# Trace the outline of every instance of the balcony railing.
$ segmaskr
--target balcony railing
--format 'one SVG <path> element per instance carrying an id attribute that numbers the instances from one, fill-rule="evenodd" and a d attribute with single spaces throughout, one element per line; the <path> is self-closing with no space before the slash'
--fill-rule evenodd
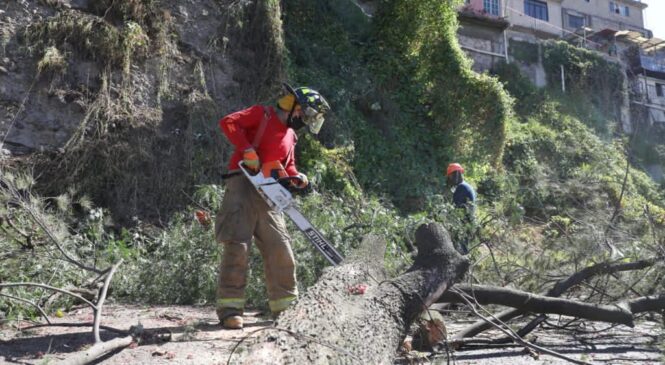
<path id="1" fill-rule="evenodd" d="M 642 68 L 652 71 L 656 72 L 665 73 L 665 56 L 652 56 L 640 55 L 640 61 Z"/>

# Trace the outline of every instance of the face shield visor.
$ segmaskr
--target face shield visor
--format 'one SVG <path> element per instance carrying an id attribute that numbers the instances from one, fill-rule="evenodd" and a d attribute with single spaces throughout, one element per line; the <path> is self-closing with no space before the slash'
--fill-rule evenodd
<path id="1" fill-rule="evenodd" d="M 325 120 L 323 113 L 319 112 L 313 108 L 309 106 L 303 109 L 303 121 L 305 125 L 307 125 L 311 133 L 318 134 Z"/>

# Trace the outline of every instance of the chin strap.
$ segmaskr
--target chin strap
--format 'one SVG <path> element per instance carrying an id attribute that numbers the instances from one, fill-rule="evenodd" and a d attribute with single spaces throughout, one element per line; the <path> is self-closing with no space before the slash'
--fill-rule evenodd
<path id="1" fill-rule="evenodd" d="M 293 106 L 289 112 L 287 119 L 287 126 L 291 128 L 293 128 L 292 116 L 295 110 L 297 103 L 294 98 Z"/>

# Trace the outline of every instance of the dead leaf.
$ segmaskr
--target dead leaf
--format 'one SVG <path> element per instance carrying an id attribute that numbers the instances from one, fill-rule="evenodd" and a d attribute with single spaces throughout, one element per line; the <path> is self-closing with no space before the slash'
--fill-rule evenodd
<path id="1" fill-rule="evenodd" d="M 401 348 L 401 351 L 405 353 L 408 353 L 412 351 L 412 342 L 413 340 L 411 336 L 407 336 L 403 341 Z"/>
<path id="2" fill-rule="evenodd" d="M 152 352 L 152 354 L 153 358 L 155 356 L 162 356 L 166 354 L 167 352 L 164 350 L 158 349 Z"/>
<path id="3" fill-rule="evenodd" d="M 447 336 L 447 332 L 444 323 L 438 319 L 434 319 L 436 320 L 428 321 L 425 323 L 427 334 L 428 334 L 427 339 L 430 345 L 434 345 L 445 341 Z"/>
<path id="4" fill-rule="evenodd" d="M 533 359 L 538 360 L 539 360 L 540 354 L 533 349 L 526 347 L 525 347 L 523 351 L 525 353 L 532 357 Z"/>

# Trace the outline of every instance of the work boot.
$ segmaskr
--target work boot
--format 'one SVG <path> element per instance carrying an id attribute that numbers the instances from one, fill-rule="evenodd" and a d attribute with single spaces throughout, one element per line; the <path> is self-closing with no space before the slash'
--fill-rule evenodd
<path id="1" fill-rule="evenodd" d="M 272 311 L 271 314 L 271 318 L 273 321 L 277 320 L 280 315 L 283 311 L 283 310 L 281 311 Z"/>
<path id="2" fill-rule="evenodd" d="M 243 318 L 239 315 L 232 315 L 227 317 L 222 320 L 222 326 L 227 329 L 242 329 L 243 327 Z"/>

